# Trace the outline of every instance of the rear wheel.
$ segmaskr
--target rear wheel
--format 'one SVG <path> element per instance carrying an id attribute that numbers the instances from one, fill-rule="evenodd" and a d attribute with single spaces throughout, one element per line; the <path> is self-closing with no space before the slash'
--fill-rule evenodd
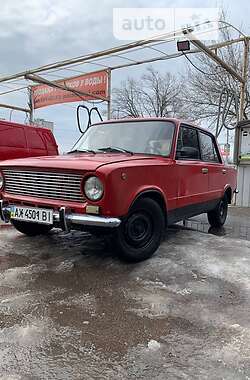
<path id="1" fill-rule="evenodd" d="M 118 250 L 118 255 L 123 259 L 127 261 L 134 262 L 142 261 L 151 257 L 160 245 L 163 235 L 165 227 L 165 220 L 163 212 L 158 203 L 149 198 L 142 198 L 135 203 L 127 216 L 116 231 L 115 238 L 116 246 Z"/>
<path id="2" fill-rule="evenodd" d="M 11 220 L 12 225 L 20 232 L 28 236 L 32 236 L 43 235 L 47 234 L 53 227 L 53 226 L 27 222 L 23 222 L 15 220 Z"/>
<path id="3" fill-rule="evenodd" d="M 226 195 L 224 195 L 224 196 L 220 201 L 214 210 L 213 210 L 207 213 L 208 217 L 209 224 L 213 227 L 214 227 L 218 228 L 223 226 L 226 220 L 228 211 L 228 199 Z"/>

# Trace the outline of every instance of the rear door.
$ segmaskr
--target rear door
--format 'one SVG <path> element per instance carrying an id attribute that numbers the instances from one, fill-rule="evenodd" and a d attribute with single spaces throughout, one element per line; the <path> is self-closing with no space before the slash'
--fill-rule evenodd
<path id="1" fill-rule="evenodd" d="M 49 155 L 58 155 L 58 149 L 57 144 L 53 135 L 51 131 L 45 130 L 46 131 L 42 131 L 43 136 L 46 146 L 48 154 Z"/>
<path id="2" fill-rule="evenodd" d="M 47 148 L 44 140 L 42 134 L 38 128 L 37 131 L 35 127 L 28 127 L 25 129 L 26 133 L 27 140 L 27 144 L 29 151 L 29 155 L 30 157 L 41 156 L 47 155 Z"/>
<path id="3" fill-rule="evenodd" d="M 215 141 L 215 137 L 209 133 L 204 132 L 199 130 L 199 137 L 201 153 L 201 157 L 204 163 L 208 169 L 209 189 L 208 196 L 210 200 L 217 199 L 221 198 L 222 191 L 224 187 L 225 183 L 225 178 L 224 174 L 226 174 L 226 170 L 220 156 L 217 145 Z"/>
<path id="4" fill-rule="evenodd" d="M 201 158 L 198 134 L 198 130 L 197 129 L 185 124 L 181 124 L 178 138 L 176 156 L 176 162 L 178 182 L 178 197 L 177 202 L 178 208 L 188 207 L 188 214 L 196 204 L 206 202 L 208 190 L 208 167 L 202 162 Z M 193 156 L 190 154 L 186 157 L 181 152 L 186 149 L 194 151 Z"/>

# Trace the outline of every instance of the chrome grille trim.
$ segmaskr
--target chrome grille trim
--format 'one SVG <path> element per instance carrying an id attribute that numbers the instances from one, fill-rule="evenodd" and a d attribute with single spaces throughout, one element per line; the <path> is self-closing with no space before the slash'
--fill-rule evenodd
<path id="1" fill-rule="evenodd" d="M 4 169 L 3 172 L 5 180 L 4 188 L 6 193 L 16 195 L 28 196 L 47 199 L 71 201 L 72 202 L 83 202 L 85 199 L 81 191 L 82 175 L 67 173 L 50 172 L 40 171 L 42 172 L 29 170 Z"/>

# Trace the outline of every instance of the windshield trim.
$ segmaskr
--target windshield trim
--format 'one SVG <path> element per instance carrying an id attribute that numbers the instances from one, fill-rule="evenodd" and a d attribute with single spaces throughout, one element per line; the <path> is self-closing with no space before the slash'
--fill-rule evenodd
<path id="1" fill-rule="evenodd" d="M 175 119 L 171 118 L 165 118 L 161 117 L 157 118 L 158 117 L 152 118 L 145 118 L 141 117 L 143 118 L 132 118 L 116 119 L 112 119 L 103 121 L 99 121 L 95 123 L 90 125 L 89 128 L 96 125 L 100 125 L 110 123 L 110 124 L 121 123 L 140 122 L 163 122 L 172 123 L 176 128 L 176 124 Z"/>

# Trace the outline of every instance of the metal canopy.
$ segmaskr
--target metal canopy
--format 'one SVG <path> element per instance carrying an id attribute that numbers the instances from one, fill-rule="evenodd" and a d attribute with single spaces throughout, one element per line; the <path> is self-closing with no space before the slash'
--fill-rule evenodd
<path id="1" fill-rule="evenodd" d="M 108 49 L 45 65 L 10 75 L 0 77 L 0 95 L 4 95 L 15 92 L 26 92 L 25 89 L 29 91 L 30 79 L 36 83 L 45 83 L 55 87 L 54 81 L 74 76 L 91 72 L 102 69 L 106 69 L 110 71 L 148 63 L 167 60 L 183 56 L 182 52 L 176 50 L 176 45 L 175 43 L 177 39 L 187 39 L 186 33 L 190 33 L 190 29 L 182 29 L 150 38 L 133 42 Z M 244 73 L 239 73 L 223 61 L 215 52 L 219 49 L 233 44 L 242 42 L 246 45 L 249 41 L 249 37 L 245 36 L 237 29 L 224 21 L 219 29 L 228 28 L 236 30 L 239 37 L 229 40 L 207 45 L 201 42 L 202 34 L 188 36 L 195 48 L 185 52 L 185 54 L 205 53 L 220 66 L 228 72 L 241 84 L 241 88 L 244 89 L 246 81 L 246 67 Z M 244 102 L 244 95 L 240 101 Z M 100 100 L 100 96 L 95 98 Z M 30 114 L 33 114 L 32 109 Z M 39 76 L 34 74 L 40 74 Z"/>

